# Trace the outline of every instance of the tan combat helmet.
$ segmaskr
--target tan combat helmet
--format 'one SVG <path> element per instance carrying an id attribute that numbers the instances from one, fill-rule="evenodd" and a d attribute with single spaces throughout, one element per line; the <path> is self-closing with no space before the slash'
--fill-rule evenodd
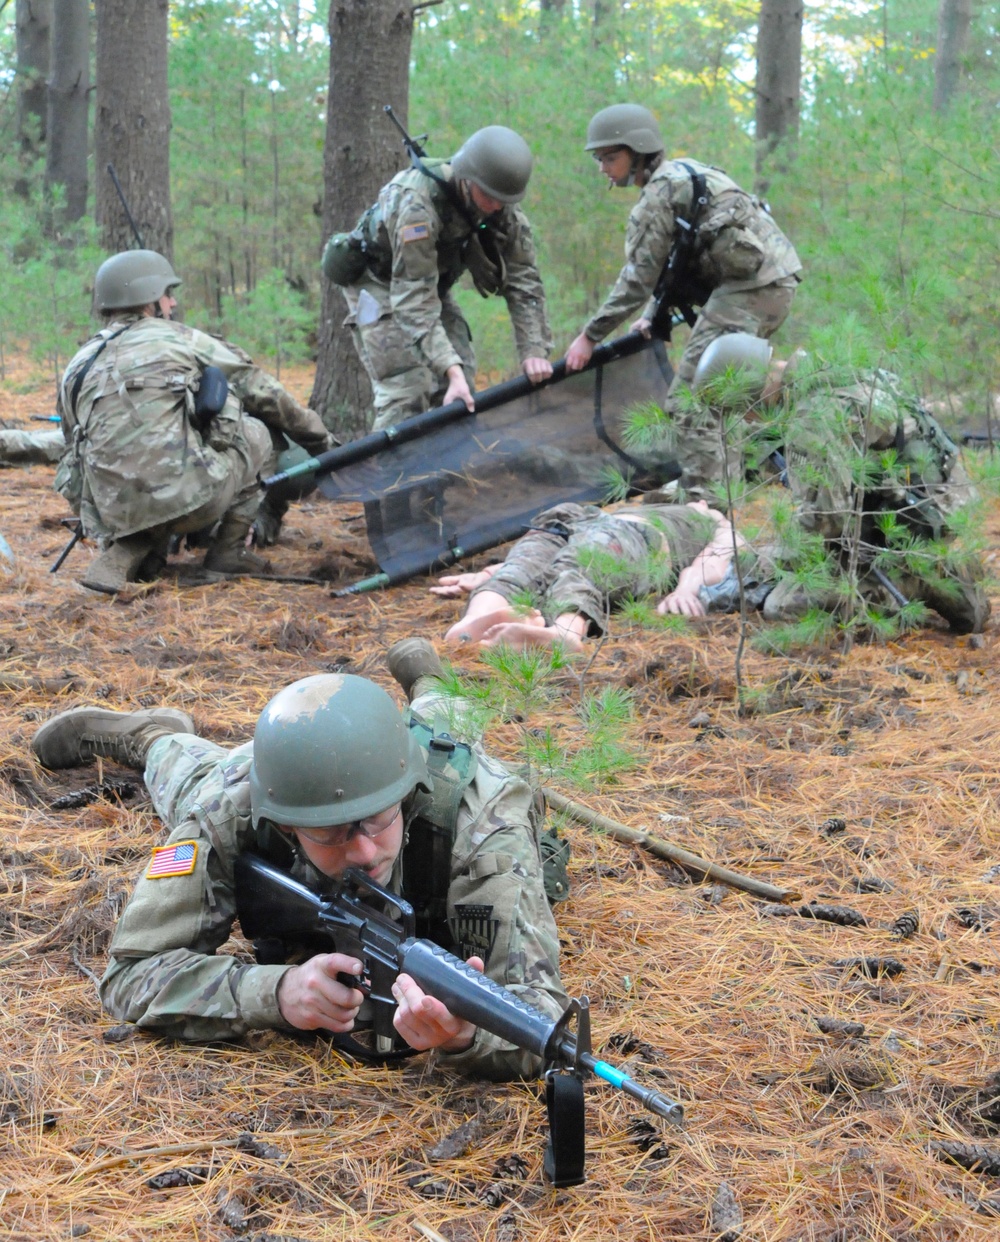
<path id="1" fill-rule="evenodd" d="M 692 389 L 697 392 L 728 371 L 739 373 L 747 382 L 747 392 L 760 395 L 766 383 L 772 348 L 766 340 L 749 334 L 736 332 L 725 334 L 711 342 L 699 360 L 692 383 Z"/>
<path id="2" fill-rule="evenodd" d="M 512 129 L 494 124 L 479 130 L 469 137 L 450 162 L 455 178 L 472 182 L 492 198 L 506 204 L 518 203 L 524 198 L 533 166 L 533 157 L 525 140 Z"/>
<path id="3" fill-rule="evenodd" d="M 107 259 L 96 272 L 94 296 L 96 309 L 100 312 L 144 306 L 154 302 L 182 283 L 167 259 L 155 251 L 141 249 L 121 252 Z"/>
<path id="4" fill-rule="evenodd" d="M 657 121 L 653 114 L 643 106 L 634 104 L 620 104 L 607 107 L 595 114 L 588 125 L 585 151 L 624 146 L 641 155 L 653 155 L 664 151 L 664 144 Z"/>

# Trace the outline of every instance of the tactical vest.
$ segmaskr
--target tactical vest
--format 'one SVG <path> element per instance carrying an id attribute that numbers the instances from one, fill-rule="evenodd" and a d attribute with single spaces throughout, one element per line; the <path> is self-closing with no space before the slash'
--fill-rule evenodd
<path id="1" fill-rule="evenodd" d="M 438 290 L 441 296 L 448 292 L 468 269 L 478 292 L 485 297 L 502 292 L 506 281 L 506 269 L 501 250 L 501 237 L 494 222 L 475 223 L 460 201 L 458 185 L 440 176 L 438 170 L 447 164 L 447 159 L 423 160 L 419 172 L 424 176 L 433 209 L 439 218 L 446 219 L 457 214 L 466 219 L 472 231 L 461 242 L 444 244 L 439 241 L 437 249 L 439 273 Z M 353 231 L 346 235 L 350 245 L 360 251 L 369 270 L 376 279 L 387 284 L 391 281 L 393 259 L 391 242 L 377 201 L 363 213 Z"/>

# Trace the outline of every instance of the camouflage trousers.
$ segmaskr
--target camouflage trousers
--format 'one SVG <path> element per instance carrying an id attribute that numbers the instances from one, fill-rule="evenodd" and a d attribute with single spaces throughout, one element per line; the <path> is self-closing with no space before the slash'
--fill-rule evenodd
<path id="1" fill-rule="evenodd" d="M 0 466 L 9 465 L 51 464 L 59 461 L 65 450 L 65 441 L 61 430 L 39 431 L 35 432 L 21 429 L 0 429 Z"/>
<path id="2" fill-rule="evenodd" d="M 664 411 L 670 419 L 670 444 L 683 472 L 679 482 L 679 497 L 688 500 L 706 499 L 714 508 L 727 509 L 724 477 L 736 480 L 741 477 L 741 454 L 740 435 L 727 434 L 721 411 L 708 407 L 698 406 L 692 409 L 689 402 L 677 399 L 679 392 L 689 388 L 702 355 L 713 341 L 726 334 L 740 332 L 767 339 L 781 326 L 789 312 L 798 283 L 795 277 L 786 277 L 762 288 L 740 291 L 714 290 L 700 311 L 679 363 L 664 406 Z"/>
<path id="3" fill-rule="evenodd" d="M 447 389 L 446 377 L 434 373 L 418 347 L 399 326 L 392 315 L 388 286 L 371 278 L 362 284 L 345 287 L 343 291 L 350 312 L 346 321 L 351 327 L 356 349 L 369 377 L 373 391 L 375 417 L 371 430 L 378 431 L 440 404 Z M 441 323 L 451 343 L 461 360 L 470 388 L 475 386 L 476 363 L 469 326 L 450 291 L 441 298 Z M 377 318 L 374 310 L 367 315 L 357 306 L 363 291 L 377 303 Z"/>
<path id="4" fill-rule="evenodd" d="M 513 602 L 530 596 L 550 624 L 560 614 L 577 613 L 589 619 L 590 634 L 601 634 L 606 629 L 610 611 L 627 596 L 640 596 L 663 587 L 662 576 L 669 571 L 669 561 L 664 557 L 662 536 L 652 525 L 593 510 L 577 504 L 569 503 L 552 507 L 536 517 L 537 526 L 515 544 L 496 574 L 470 594 L 493 590 Z"/>
<path id="5" fill-rule="evenodd" d="M 217 771 L 220 764 L 233 758 L 249 761 L 252 755 L 252 742 L 235 751 L 192 734 L 176 733 L 156 739 L 147 753 L 144 778 L 155 812 L 170 832 L 190 817 L 203 800 L 206 780 L 213 778 L 213 786 L 218 787 Z"/>
<path id="6" fill-rule="evenodd" d="M 909 601 L 921 603 L 941 616 L 953 631 L 960 634 L 981 632 L 991 613 L 990 602 L 974 567 L 938 574 L 931 581 L 910 572 L 894 570 L 887 575 L 898 592 Z M 788 621 L 800 618 L 813 608 L 834 612 L 844 605 L 844 596 L 838 593 L 808 592 L 803 585 L 789 579 L 777 584 L 764 601 L 763 614 L 767 621 Z M 859 576 L 858 587 L 860 595 L 868 605 L 889 613 L 897 611 L 900 603 L 880 580 L 871 573 L 862 572 Z"/>

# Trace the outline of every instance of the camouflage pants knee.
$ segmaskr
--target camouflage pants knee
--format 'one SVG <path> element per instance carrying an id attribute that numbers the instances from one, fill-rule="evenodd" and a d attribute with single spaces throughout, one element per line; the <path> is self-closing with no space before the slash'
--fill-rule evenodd
<path id="1" fill-rule="evenodd" d="M 768 339 L 787 317 L 798 283 L 792 276 L 761 288 L 741 291 L 714 290 L 702 309 L 686 344 L 663 410 L 672 418 L 671 439 L 675 455 L 682 467 L 679 489 L 686 500 L 705 499 L 715 507 L 726 509 L 724 481 L 727 473 L 734 480 L 740 477 L 741 455 L 740 434 L 725 426 L 720 412 L 701 407 L 691 410 L 686 402 L 672 400 L 680 391 L 689 387 L 703 353 L 714 340 L 729 333 L 742 332 Z"/>
<path id="2" fill-rule="evenodd" d="M 419 349 L 398 325 L 392 313 L 388 287 L 372 279 L 362 285 L 345 287 L 344 293 L 350 312 L 348 318 L 358 354 L 368 374 L 373 391 L 375 417 L 371 430 L 381 430 L 438 405 L 447 389 L 446 377 L 434 373 Z M 453 296 L 448 292 L 441 299 L 441 321 L 449 340 L 461 359 L 470 388 L 474 386 L 476 365 L 470 329 Z M 363 294 L 370 300 L 367 313 L 359 305 Z"/>
<path id="3" fill-rule="evenodd" d="M 179 733 L 160 738 L 151 746 L 147 755 L 144 779 L 157 815 L 170 830 L 189 817 L 200 800 L 199 796 L 204 782 L 215 773 L 219 765 L 231 755 L 232 751 L 192 734 Z"/>

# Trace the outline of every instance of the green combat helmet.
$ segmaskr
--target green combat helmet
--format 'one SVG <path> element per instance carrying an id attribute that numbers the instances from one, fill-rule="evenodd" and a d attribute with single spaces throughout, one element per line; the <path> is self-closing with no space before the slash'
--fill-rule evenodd
<path id="1" fill-rule="evenodd" d="M 656 119 L 650 111 L 643 106 L 632 104 L 619 104 L 607 107 L 595 114 L 588 125 L 585 150 L 592 151 L 607 148 L 624 146 L 641 155 L 652 155 L 664 151 L 664 144 Z"/>
<path id="2" fill-rule="evenodd" d="M 493 125 L 476 131 L 463 145 L 450 162 L 455 178 L 469 181 L 478 186 L 485 194 L 505 204 L 515 204 L 524 198 L 533 166 L 533 157 L 525 140 L 513 130 L 503 126 Z"/>
<path id="3" fill-rule="evenodd" d="M 692 388 L 696 393 L 709 385 L 715 379 L 728 371 L 739 372 L 747 382 L 747 391 L 758 396 L 763 390 L 773 349 L 766 340 L 749 334 L 736 332 L 725 334 L 711 342 L 699 360 L 692 383 Z"/>
<path id="4" fill-rule="evenodd" d="M 167 259 L 157 252 L 149 250 L 132 250 L 119 253 L 106 260 L 98 269 L 95 279 L 95 303 L 97 311 L 105 311 L 143 306 L 155 302 L 166 293 L 182 283 Z"/>
<path id="5" fill-rule="evenodd" d="M 423 753 L 390 695 L 368 679 L 347 674 L 326 674 L 304 678 L 281 690 L 265 707 L 256 724 L 249 781 L 253 825 L 263 820 L 294 828 L 315 828 L 348 823 L 370 817 L 401 801 L 418 786 L 431 790 Z"/>

